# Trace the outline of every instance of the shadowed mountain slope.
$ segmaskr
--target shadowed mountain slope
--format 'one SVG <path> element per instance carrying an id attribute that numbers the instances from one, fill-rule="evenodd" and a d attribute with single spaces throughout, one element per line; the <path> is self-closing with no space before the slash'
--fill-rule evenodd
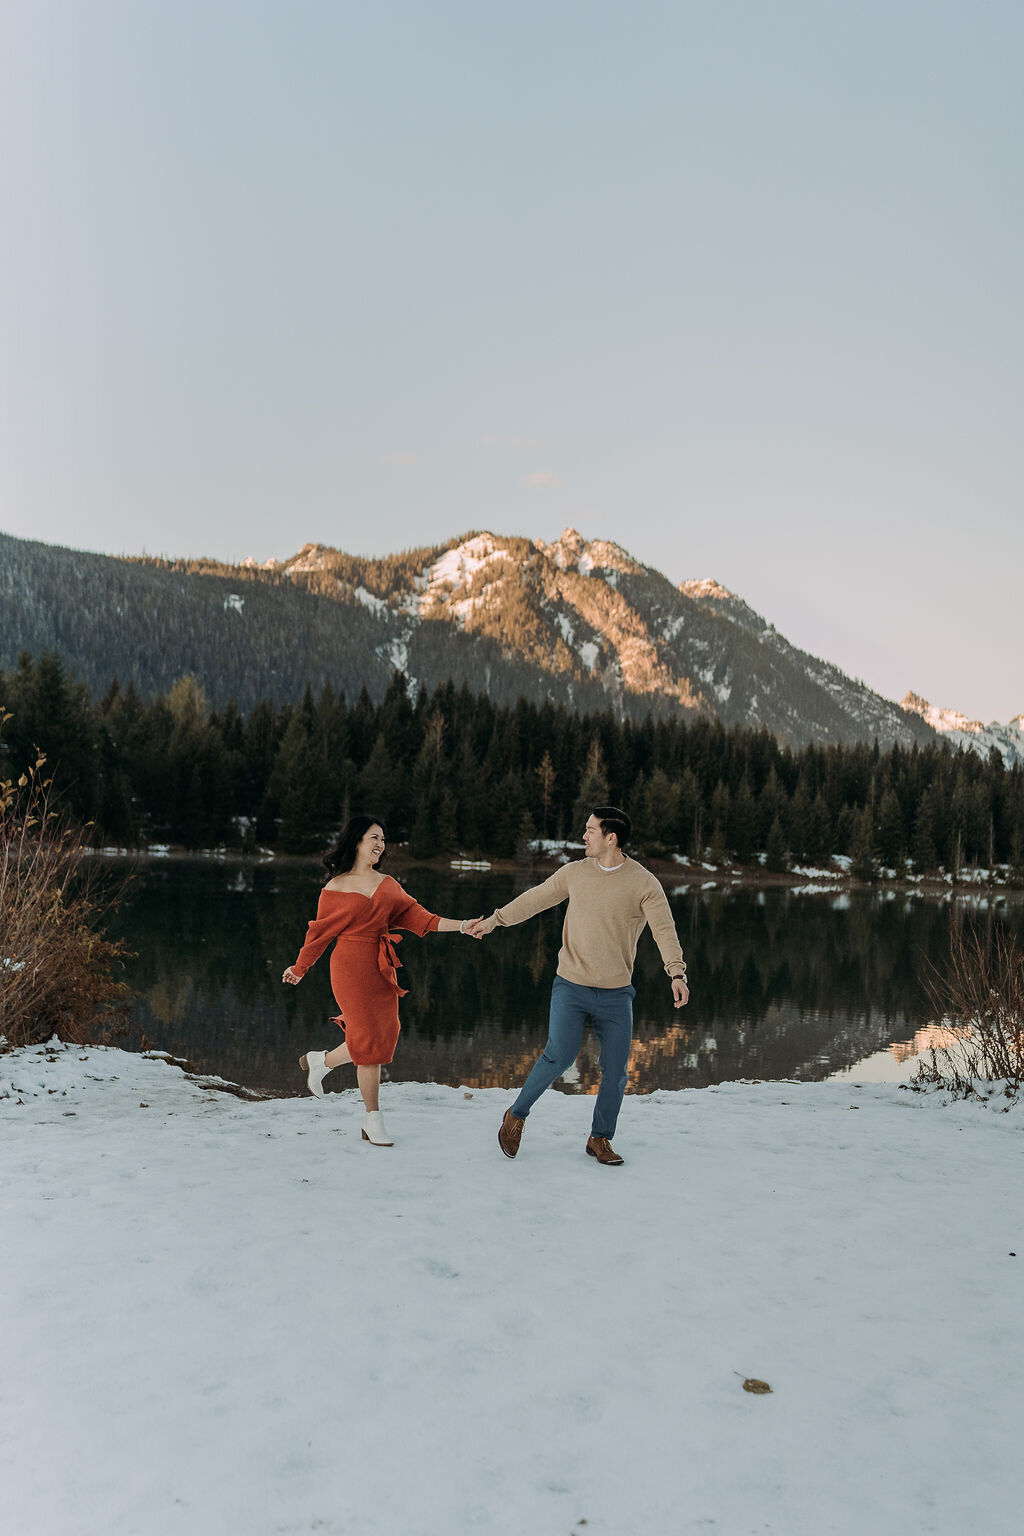
<path id="1" fill-rule="evenodd" d="M 567 530 L 555 544 L 477 532 L 443 545 L 371 560 L 308 544 L 288 562 L 231 566 L 205 560 L 128 559 L 78 552 L 0 534 L 0 667 L 13 666 L 19 652 L 54 650 L 94 692 L 103 692 L 114 675 L 146 696 L 165 691 L 184 673 L 196 675 L 215 704 L 233 697 L 244 711 L 259 699 L 295 700 L 309 683 L 316 690 L 327 681 L 353 698 L 363 686 L 378 700 L 396 667 L 428 690 L 450 678 L 505 703 L 523 695 L 590 710 L 608 707 L 632 715 L 680 711 L 716 716 L 726 725 L 763 726 L 787 743 L 934 740 L 930 724 L 792 645 L 741 600 L 712 582 L 673 583 L 616 545 Z"/>

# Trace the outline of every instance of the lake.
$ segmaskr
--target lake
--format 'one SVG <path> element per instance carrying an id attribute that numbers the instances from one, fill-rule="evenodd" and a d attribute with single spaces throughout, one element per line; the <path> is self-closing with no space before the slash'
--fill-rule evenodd
<path id="1" fill-rule="evenodd" d="M 930 1035 L 930 1013 L 921 982 L 929 960 L 940 964 L 948 943 L 950 909 L 968 904 L 980 921 L 1024 929 L 1024 906 L 1014 896 L 931 901 L 900 892 L 813 893 L 782 889 L 700 889 L 690 886 L 669 894 L 690 974 L 692 1002 L 677 1014 L 654 942 L 642 934 L 634 980 L 637 990 L 629 1092 L 698 1087 L 735 1079 L 822 1079 L 842 1073 L 878 1080 L 906 1080 Z M 320 881 L 314 864 L 246 865 L 208 861 L 139 862 L 115 928 L 136 953 L 127 977 L 139 994 L 130 1043 L 167 1051 L 203 1072 L 277 1095 L 305 1091 L 296 1058 L 308 1048 L 330 1048 L 339 1041 L 326 955 L 297 988 L 281 985 L 281 970 L 295 958 L 316 905 Z M 402 1033 L 390 1079 L 470 1086 L 518 1086 L 544 1044 L 549 993 L 560 940 L 562 909 L 476 942 L 455 935 L 405 936 L 401 947 Z M 402 881 L 429 909 L 458 918 L 489 912 L 541 877 L 413 868 Z M 591 1092 L 598 1080 L 596 1042 L 589 1035 L 564 1091 Z M 354 1086 L 354 1072 L 343 1069 L 327 1080 L 333 1090 Z"/>

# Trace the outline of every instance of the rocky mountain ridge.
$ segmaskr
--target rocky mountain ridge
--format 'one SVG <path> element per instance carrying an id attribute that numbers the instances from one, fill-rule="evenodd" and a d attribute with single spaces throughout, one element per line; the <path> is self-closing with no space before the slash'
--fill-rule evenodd
<path id="1" fill-rule="evenodd" d="M 362 561 L 318 545 L 307 545 L 278 569 L 289 574 L 333 578 L 345 596 L 395 626 L 391 659 L 402 666 L 419 622 L 438 619 L 465 633 L 495 640 L 505 652 L 523 656 L 549 675 L 598 684 L 616 708 L 646 704 L 714 715 L 730 726 L 763 726 L 786 742 L 878 740 L 884 745 L 934 739 L 928 724 L 826 662 L 799 650 L 742 600 L 711 579 L 676 585 L 611 541 L 591 540 L 569 527 L 553 544 L 478 532 L 438 549 L 384 562 Z"/>
<path id="2" fill-rule="evenodd" d="M 934 741 L 933 724 L 794 646 L 740 598 L 713 580 L 674 583 L 611 541 L 588 540 L 571 528 L 552 543 L 478 530 L 443 544 L 370 560 L 311 543 L 283 562 L 127 559 L 74 552 L 0 534 L 0 667 L 13 666 L 19 652 L 53 650 L 98 695 L 115 675 L 150 697 L 189 672 L 198 678 L 215 704 L 233 697 L 244 711 L 261 697 L 290 702 L 327 682 L 353 698 L 363 685 L 380 700 L 396 667 L 407 674 L 412 690 L 432 689 L 450 678 L 500 702 L 549 699 L 583 711 L 607 708 L 636 717 L 650 712 L 713 716 L 727 726 L 763 727 L 787 744 Z"/>
<path id="3" fill-rule="evenodd" d="M 987 725 L 978 720 L 971 720 L 959 712 L 934 706 L 919 695 L 910 690 L 901 701 L 901 706 L 906 712 L 916 714 L 954 746 L 986 756 L 993 749 L 999 753 L 1006 767 L 1011 768 L 1024 763 L 1024 714 L 1019 715 L 1007 723 L 991 722 Z"/>

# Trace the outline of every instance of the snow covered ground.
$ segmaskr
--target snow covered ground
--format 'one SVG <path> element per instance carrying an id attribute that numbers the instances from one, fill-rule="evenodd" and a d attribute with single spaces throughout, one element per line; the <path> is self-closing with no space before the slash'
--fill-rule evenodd
<path id="1" fill-rule="evenodd" d="M 687 1536 L 869 1536 L 1019 1532 L 1024 1484 L 1019 1438 L 1024 1297 L 1024 1112 L 951 1104 L 882 1084 L 744 1084 L 626 1099 L 616 1144 L 628 1163 L 607 1170 L 584 1155 L 589 1099 L 549 1094 L 533 1113 L 516 1163 L 503 1159 L 494 1138 L 509 1092 L 389 1084 L 384 1104 L 395 1149 L 363 1144 L 355 1094 L 250 1102 L 196 1085 L 170 1064 L 113 1050 L 60 1048 L 0 1055 L 0 1525 L 18 1536 L 255 1536 L 315 1532 L 354 1536 Z M 744 1377 L 767 1380 L 771 1396 L 744 1392 Z"/>

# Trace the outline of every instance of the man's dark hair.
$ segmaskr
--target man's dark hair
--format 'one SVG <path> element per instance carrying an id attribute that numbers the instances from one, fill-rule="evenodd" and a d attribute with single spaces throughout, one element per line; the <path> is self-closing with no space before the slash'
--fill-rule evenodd
<path id="1" fill-rule="evenodd" d="M 616 835 L 619 848 L 624 848 L 632 833 L 632 820 L 626 812 L 618 808 L 610 806 L 595 807 L 591 814 L 598 819 L 603 833 L 607 836 L 612 833 Z"/>
<path id="2" fill-rule="evenodd" d="M 341 831 L 336 845 L 323 859 L 323 864 L 328 871 L 328 880 L 335 876 L 349 872 L 353 867 L 358 845 L 370 828 L 377 824 L 384 833 L 384 827 L 380 818 L 366 813 L 356 813 L 350 817 Z M 377 863 L 378 869 L 386 856 L 386 852 Z"/>

